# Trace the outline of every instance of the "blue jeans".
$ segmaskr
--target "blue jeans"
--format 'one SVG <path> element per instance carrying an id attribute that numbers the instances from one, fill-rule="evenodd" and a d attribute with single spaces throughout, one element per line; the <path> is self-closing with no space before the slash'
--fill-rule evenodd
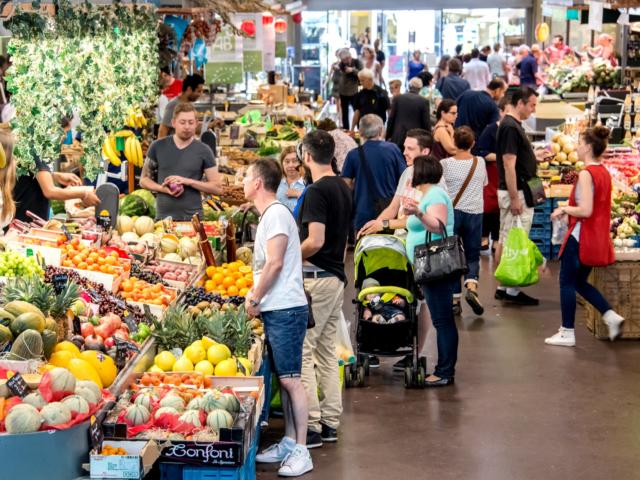
<path id="1" fill-rule="evenodd" d="M 470 280 L 477 281 L 479 278 L 479 265 L 483 225 L 483 214 L 471 214 L 458 210 L 454 210 L 454 216 L 455 220 L 454 229 L 454 233 L 460 237 L 463 243 L 467 265 L 469 270 L 464 279 L 465 283 Z M 456 282 L 454 292 L 454 294 L 461 294 L 461 286 L 460 282 Z"/>
<path id="2" fill-rule="evenodd" d="M 308 305 L 287 309 L 270 311 L 260 313 L 265 327 L 265 332 L 273 367 L 278 378 L 301 377 L 303 344 L 306 333 L 309 313 Z"/>
<path id="3" fill-rule="evenodd" d="M 573 329 L 575 324 L 576 302 L 576 293 L 578 293 L 602 314 L 611 309 L 611 306 L 597 289 L 588 283 L 588 277 L 592 269 L 591 267 L 581 264 L 579 257 L 579 243 L 572 235 L 568 240 L 561 258 L 561 265 L 559 281 L 560 285 L 560 293 L 562 320 L 562 325 L 564 328 Z"/>
<path id="4" fill-rule="evenodd" d="M 457 361 L 458 339 L 458 333 L 452 309 L 453 305 L 453 292 L 456 284 L 460 284 L 457 278 L 449 279 L 423 285 L 423 291 L 430 314 L 433 325 L 436 329 L 438 354 L 438 361 L 433 374 L 441 378 L 450 378 L 455 376 L 455 366 Z"/>

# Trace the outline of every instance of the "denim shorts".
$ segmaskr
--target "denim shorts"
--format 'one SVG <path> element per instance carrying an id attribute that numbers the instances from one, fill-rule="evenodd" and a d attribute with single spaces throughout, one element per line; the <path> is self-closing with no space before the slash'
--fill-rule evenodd
<path id="1" fill-rule="evenodd" d="M 305 338 L 309 313 L 308 305 L 287 309 L 262 312 L 261 316 L 265 326 L 265 332 L 273 368 L 279 378 L 301 377 L 303 343 Z"/>

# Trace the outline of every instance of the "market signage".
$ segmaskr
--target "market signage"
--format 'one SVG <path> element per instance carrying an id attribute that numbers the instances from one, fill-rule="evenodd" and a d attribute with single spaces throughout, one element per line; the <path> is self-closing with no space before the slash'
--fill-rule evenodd
<path id="1" fill-rule="evenodd" d="M 230 467 L 242 465 L 242 444 L 234 442 L 199 443 L 193 442 L 176 442 L 174 441 L 172 445 L 163 449 L 160 460 L 164 461 L 186 463 L 201 466 L 225 466 Z"/>
<path id="2" fill-rule="evenodd" d="M 251 73 L 259 73 L 265 70 L 263 61 L 264 39 L 264 28 L 262 18 L 262 13 L 244 13 L 234 15 L 234 24 L 239 25 L 246 21 L 251 22 L 255 25 L 255 35 L 243 38 L 243 46 L 242 50 L 244 71 Z"/>
<path id="3" fill-rule="evenodd" d="M 215 41 L 207 51 L 207 63 L 205 66 L 205 78 L 208 83 L 230 84 L 243 82 L 243 37 L 235 35 L 229 26 L 224 26 L 216 37 Z"/>

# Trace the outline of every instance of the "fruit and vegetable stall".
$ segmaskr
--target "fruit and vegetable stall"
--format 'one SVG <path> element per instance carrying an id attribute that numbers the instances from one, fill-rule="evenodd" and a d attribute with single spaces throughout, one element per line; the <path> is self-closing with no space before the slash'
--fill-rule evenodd
<path id="1" fill-rule="evenodd" d="M 153 459 L 163 475 L 179 475 L 183 469 L 206 468 L 247 469 L 253 463 L 259 435 L 259 424 L 271 379 L 262 377 L 264 327 L 259 319 L 248 317 L 243 299 L 253 284 L 252 249 L 237 242 L 234 220 L 248 222 L 245 213 L 217 200 L 206 203 L 203 218 L 193 222 L 155 221 L 150 192 L 137 191 L 120 199 L 120 212 L 110 231 L 97 226 L 95 221 L 83 221 L 63 215 L 44 223 L 21 224 L 19 229 L 10 229 L 0 243 L 0 449 L 9 453 L 31 443 L 52 452 L 48 470 L 60 465 L 60 473 L 46 474 L 51 478 L 75 478 L 87 474 L 83 462 L 93 476 L 110 476 L 108 457 Z M 43 465 L 21 465 L 9 470 L 17 478 L 37 478 Z M 185 453 L 201 449 L 211 452 L 198 466 L 186 460 Z M 72 453 L 65 446 L 67 438 L 76 438 L 77 447 Z"/>

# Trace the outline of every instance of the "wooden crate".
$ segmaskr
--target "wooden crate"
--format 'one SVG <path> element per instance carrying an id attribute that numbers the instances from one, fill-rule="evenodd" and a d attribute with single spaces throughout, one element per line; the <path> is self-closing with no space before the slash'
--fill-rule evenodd
<path id="1" fill-rule="evenodd" d="M 594 268 L 590 278 L 590 283 L 596 287 L 605 297 L 615 311 L 625 318 L 619 339 L 640 339 L 640 262 L 632 262 L 620 261 L 608 267 Z M 599 312 L 589 304 L 586 304 L 586 321 L 587 327 L 598 339 L 608 339 L 608 330 Z"/>

